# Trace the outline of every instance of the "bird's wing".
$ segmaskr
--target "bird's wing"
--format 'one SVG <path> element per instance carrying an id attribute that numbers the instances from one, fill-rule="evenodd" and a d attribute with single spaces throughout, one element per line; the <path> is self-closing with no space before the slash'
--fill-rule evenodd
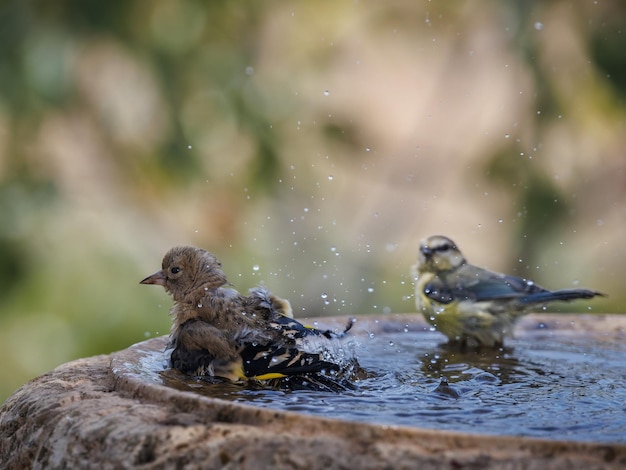
<path id="1" fill-rule="evenodd" d="M 309 325 L 305 325 L 294 319 L 283 316 L 279 316 L 269 323 L 270 327 L 274 329 L 279 330 L 282 336 L 291 339 L 298 339 L 310 336 L 323 336 L 329 339 L 336 339 L 342 337 L 352 328 L 354 321 L 350 318 L 343 331 L 338 333 L 329 329 L 325 330 L 321 330 Z"/>
<path id="2" fill-rule="evenodd" d="M 323 353 L 309 353 L 300 351 L 296 348 L 273 344 L 266 345 L 254 343 L 249 343 L 244 346 L 240 353 L 243 360 L 244 373 L 248 377 L 263 380 L 327 371 L 339 370 L 340 368 L 337 364 L 324 360 Z"/>
<path id="3" fill-rule="evenodd" d="M 314 327 L 303 324 L 293 318 L 293 313 L 289 301 L 278 297 L 272 294 L 264 287 L 256 287 L 249 290 L 250 295 L 246 300 L 246 306 L 266 320 L 269 328 L 279 331 L 282 337 L 290 339 L 298 339 L 310 336 L 324 336 L 330 339 L 343 337 L 353 326 L 353 319 L 350 320 L 343 331 L 339 333 L 329 330 L 320 330 Z"/>
<path id="4" fill-rule="evenodd" d="M 422 294 L 431 300 L 440 304 L 448 304 L 456 300 L 453 290 L 445 281 L 438 276 L 434 275 L 423 285 Z"/>
<path id="5" fill-rule="evenodd" d="M 174 349 L 171 356 L 172 367 L 186 373 L 198 375 L 213 375 L 236 380 L 244 376 L 240 357 L 236 346 L 232 341 L 228 341 L 222 330 L 216 328 L 203 321 L 195 319 L 186 322 L 178 328 L 175 335 L 170 339 L 170 344 Z"/>
<path id="6" fill-rule="evenodd" d="M 493 272 L 471 265 L 465 265 L 445 276 L 436 276 L 424 287 L 424 294 L 431 299 L 444 304 L 457 300 L 485 301 L 492 300 L 504 300 L 511 299 L 548 292 L 548 291 L 530 281 L 517 277 Z"/>

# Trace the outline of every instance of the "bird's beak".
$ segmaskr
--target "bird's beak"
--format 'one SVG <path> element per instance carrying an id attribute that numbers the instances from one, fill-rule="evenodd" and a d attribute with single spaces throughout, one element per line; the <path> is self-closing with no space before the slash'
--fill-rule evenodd
<path id="1" fill-rule="evenodd" d="M 141 281 L 140 280 L 140 284 L 152 284 L 164 286 L 165 285 L 166 277 L 163 271 L 161 270 L 147 277 Z"/>

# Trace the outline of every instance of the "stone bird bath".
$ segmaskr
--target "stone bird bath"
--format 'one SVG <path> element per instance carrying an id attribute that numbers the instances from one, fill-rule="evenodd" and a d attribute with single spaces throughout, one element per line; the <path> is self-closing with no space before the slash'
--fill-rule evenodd
<path id="1" fill-rule="evenodd" d="M 147 356 L 164 358 L 165 336 L 148 340 L 116 353 L 73 361 L 39 377 L 21 387 L 0 407 L 0 467 L 4 469 L 49 468 L 359 468 L 565 468 L 626 468 L 626 417 L 624 421 L 624 439 L 616 443 L 561 439 L 558 435 L 549 439 L 468 432 L 448 431 L 409 426 L 376 423 L 299 413 L 216 398 L 167 386 L 162 375 L 145 373 L 141 361 Z M 530 340 L 539 333 L 567 337 L 589 335 L 614 344 L 623 343 L 626 336 L 626 316 L 614 315 L 530 315 L 520 322 L 516 337 Z M 411 329 L 418 334 L 426 334 L 427 329 L 420 315 L 385 315 L 380 317 L 360 316 L 355 331 L 364 338 Z M 317 319 L 321 325 L 342 325 L 345 318 Z M 616 386 L 624 387 L 624 376 L 616 378 Z M 623 402 L 617 413 L 626 414 Z"/>

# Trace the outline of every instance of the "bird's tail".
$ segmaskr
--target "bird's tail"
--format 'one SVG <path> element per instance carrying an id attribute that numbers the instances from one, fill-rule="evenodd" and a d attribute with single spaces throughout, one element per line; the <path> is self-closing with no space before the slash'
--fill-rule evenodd
<path id="1" fill-rule="evenodd" d="M 555 301 L 568 301 L 578 299 L 589 299 L 598 296 L 605 296 L 605 294 L 595 291 L 584 289 L 561 289 L 563 290 L 537 292 L 520 298 L 519 301 L 524 304 L 540 304 Z"/>
<path id="2" fill-rule="evenodd" d="M 329 339 L 336 339 L 343 338 L 352 327 L 353 325 L 356 321 L 356 319 L 352 317 L 350 317 L 343 331 L 337 333 L 332 330 L 326 330 L 321 332 L 323 336 L 327 337 Z"/>

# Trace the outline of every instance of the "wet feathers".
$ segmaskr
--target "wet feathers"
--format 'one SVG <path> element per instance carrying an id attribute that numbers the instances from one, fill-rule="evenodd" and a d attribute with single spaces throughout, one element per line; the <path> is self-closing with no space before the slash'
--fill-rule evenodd
<path id="1" fill-rule="evenodd" d="M 170 311 L 173 321 L 168 348 L 172 349 L 171 366 L 186 374 L 219 377 L 237 382 L 249 380 L 264 380 L 333 372 L 341 370 L 341 365 L 323 348 L 308 348 L 309 340 L 320 337 L 325 341 L 341 337 L 352 326 L 350 322 L 343 333 L 320 330 L 306 326 L 294 319 L 290 303 L 270 293 L 266 288 L 258 287 L 250 290 L 249 295 L 243 295 L 228 285 L 227 278 L 218 259 L 208 251 L 193 247 L 176 247 L 167 252 L 163 260 L 161 270 L 146 278 L 140 283 L 160 285 L 173 297 L 174 304 Z"/>

